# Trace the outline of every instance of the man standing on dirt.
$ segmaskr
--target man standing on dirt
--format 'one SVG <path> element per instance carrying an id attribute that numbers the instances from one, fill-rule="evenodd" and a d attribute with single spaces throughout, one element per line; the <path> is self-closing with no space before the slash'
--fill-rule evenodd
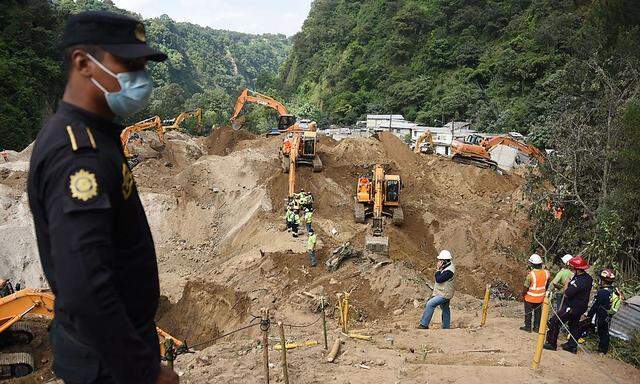
<path id="1" fill-rule="evenodd" d="M 450 329 L 450 310 L 449 303 L 454 294 L 454 280 L 455 268 L 452 262 L 452 256 L 449 250 L 442 250 L 437 257 L 438 262 L 435 274 L 435 282 L 432 295 L 427 302 L 422 317 L 418 326 L 419 329 L 428 329 L 432 317 L 436 307 L 440 306 L 442 311 L 442 329 Z"/>
<path id="2" fill-rule="evenodd" d="M 561 327 L 567 327 L 570 334 L 568 342 L 562 345 L 563 349 L 573 353 L 577 353 L 577 339 L 579 336 L 579 322 L 580 318 L 587 310 L 588 305 L 593 282 L 592 277 L 585 271 L 589 268 L 589 264 L 580 256 L 576 256 L 569 261 L 569 266 L 574 272 L 574 276 L 569 282 L 564 294 L 564 302 L 562 308 L 557 312 L 553 311 L 549 323 L 549 328 L 546 337 L 545 349 L 552 350 L 557 350 L 557 339 Z"/>
<path id="3" fill-rule="evenodd" d="M 83 12 L 70 17 L 65 27 L 61 46 L 68 71 L 68 81 L 57 111 L 45 124 L 37 137 L 31 158 L 28 182 L 28 193 L 43 270 L 55 296 L 55 319 L 51 325 L 50 338 L 54 356 L 53 372 L 67 384 L 102 383 L 132 384 L 136 383 L 177 384 L 180 378 L 170 369 L 161 365 L 158 338 L 154 321 L 159 299 L 158 269 L 151 232 L 119 139 L 122 126 L 113 122 L 114 117 L 133 114 L 147 104 L 152 88 L 151 80 L 145 69 L 147 60 L 164 61 L 168 56 L 146 45 L 144 24 L 132 18 L 107 12 Z"/>
<path id="4" fill-rule="evenodd" d="M 317 266 L 317 260 L 315 251 L 317 240 L 317 236 L 313 230 L 312 228 L 308 233 L 307 248 L 310 260 L 310 264 L 312 268 Z"/>
<path id="5" fill-rule="evenodd" d="M 550 275 L 549 271 L 543 268 L 543 259 L 537 254 L 532 254 L 529 259 L 530 269 L 525 279 L 523 295 L 525 312 L 524 317 L 524 325 L 519 329 L 528 332 L 532 332 L 532 314 L 533 316 L 533 330 L 537 333 L 539 328 L 541 315 L 541 307 L 544 300 L 550 279 Z"/>

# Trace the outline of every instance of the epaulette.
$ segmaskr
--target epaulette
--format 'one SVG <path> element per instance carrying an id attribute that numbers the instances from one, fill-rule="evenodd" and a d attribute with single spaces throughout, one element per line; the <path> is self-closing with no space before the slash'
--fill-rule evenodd
<path id="1" fill-rule="evenodd" d="M 76 152 L 86 149 L 96 150 L 97 148 L 96 143 L 94 137 L 90 128 L 85 125 L 81 123 L 72 123 L 66 126 L 66 131 L 69 137 L 70 143 L 73 151 Z"/>

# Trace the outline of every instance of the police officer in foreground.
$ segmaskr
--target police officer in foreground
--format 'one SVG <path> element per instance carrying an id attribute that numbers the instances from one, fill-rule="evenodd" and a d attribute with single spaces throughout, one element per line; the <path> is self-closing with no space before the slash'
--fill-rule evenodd
<path id="1" fill-rule="evenodd" d="M 33 214 L 40 257 L 45 275 L 56 297 L 55 317 L 49 334 L 54 355 L 54 372 L 68 384 L 83 383 L 179 383 L 178 375 L 160 363 L 159 345 L 154 320 L 159 298 L 159 282 L 154 244 L 132 175 L 122 151 L 119 138 L 122 127 L 112 121 L 117 116 L 125 116 L 140 110 L 148 101 L 152 88 L 151 80 L 145 70 L 147 60 L 164 61 L 166 55 L 146 45 L 145 27 L 135 19 L 106 12 L 86 12 L 70 16 L 64 31 L 62 45 L 68 76 L 65 92 L 57 111 L 44 125 L 36 140 L 31 159 L 28 186 L 29 203 Z"/>

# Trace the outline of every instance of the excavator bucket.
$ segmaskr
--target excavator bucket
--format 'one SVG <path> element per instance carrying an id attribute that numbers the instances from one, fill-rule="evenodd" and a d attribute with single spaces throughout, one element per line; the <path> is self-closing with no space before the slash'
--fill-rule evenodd
<path id="1" fill-rule="evenodd" d="M 371 252 L 383 255 L 388 255 L 389 251 L 389 237 L 385 236 L 365 235 L 365 249 Z"/>

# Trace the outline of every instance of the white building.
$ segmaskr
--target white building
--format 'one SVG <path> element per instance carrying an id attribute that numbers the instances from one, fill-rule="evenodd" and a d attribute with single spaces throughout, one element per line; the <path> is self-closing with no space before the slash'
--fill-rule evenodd
<path id="1" fill-rule="evenodd" d="M 376 129 L 380 127 L 383 122 L 386 122 L 386 126 L 389 127 L 389 122 L 393 123 L 399 121 L 406 122 L 405 118 L 401 115 L 367 115 L 366 123 L 366 127 L 370 129 Z"/>

